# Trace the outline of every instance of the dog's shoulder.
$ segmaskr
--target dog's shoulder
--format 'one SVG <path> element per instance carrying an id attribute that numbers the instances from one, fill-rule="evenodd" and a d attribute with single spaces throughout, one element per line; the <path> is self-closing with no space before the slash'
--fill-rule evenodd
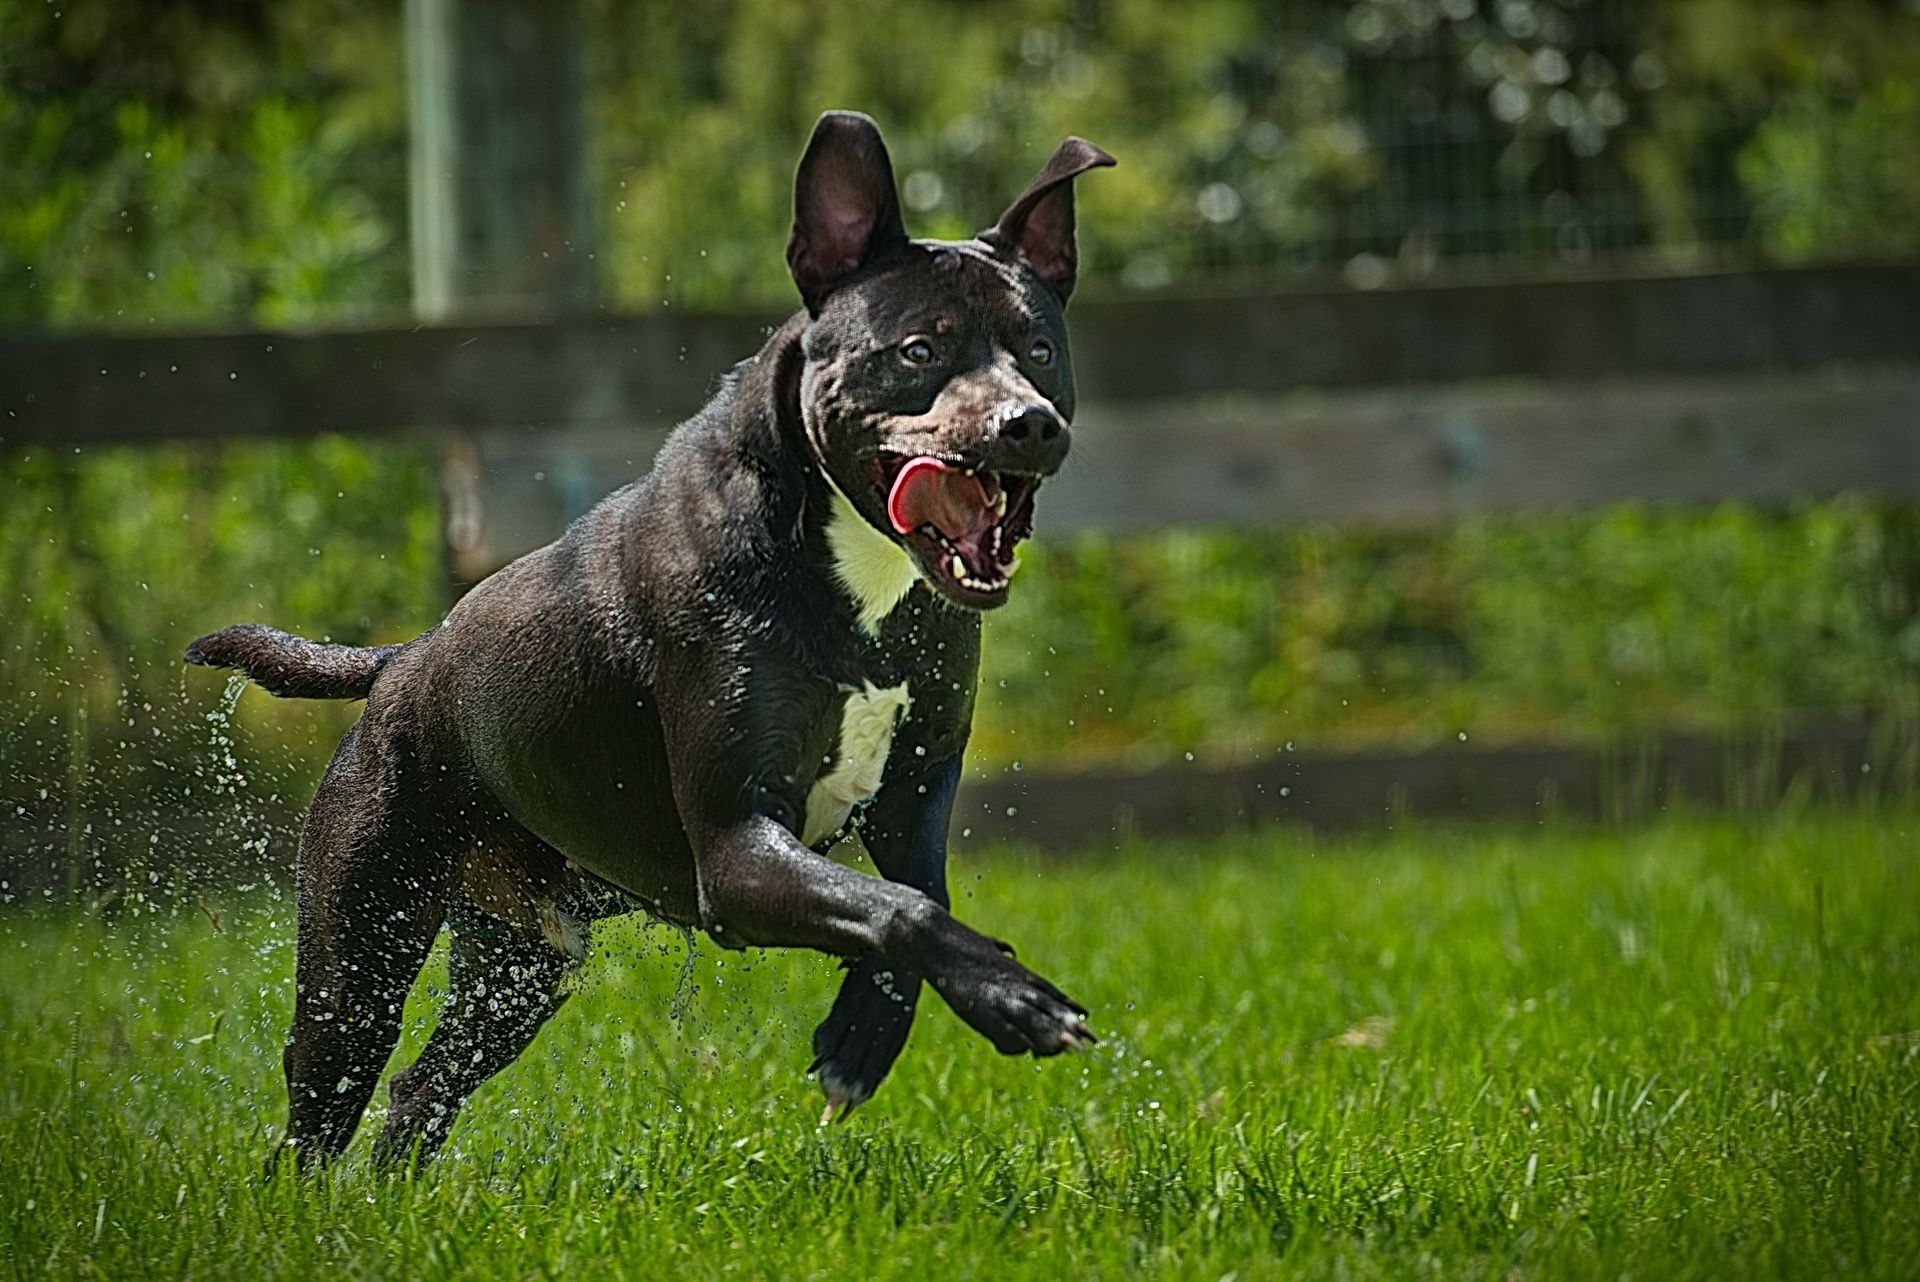
<path id="1" fill-rule="evenodd" d="M 616 545 L 633 554 L 636 563 L 675 582 L 736 561 L 763 560 L 788 539 L 798 516 L 804 466 L 791 450 L 784 416 L 798 413 L 786 405 L 785 386 L 798 376 L 797 326 L 790 324 L 775 332 L 761 351 L 741 362 L 721 380 L 716 393 L 702 408 L 669 433 L 646 476 L 610 495 L 580 520 L 568 535 L 588 544 Z"/>

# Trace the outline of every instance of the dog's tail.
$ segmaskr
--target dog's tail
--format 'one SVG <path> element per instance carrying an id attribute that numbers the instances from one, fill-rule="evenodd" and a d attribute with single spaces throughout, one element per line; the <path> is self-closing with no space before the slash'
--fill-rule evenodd
<path id="1" fill-rule="evenodd" d="M 186 662 L 218 668 L 237 668 L 273 695 L 292 698 L 325 699 L 366 699 L 381 668 L 402 646 L 362 647 L 317 642 L 259 624 L 241 624 L 228 627 L 193 641 L 185 651 Z"/>

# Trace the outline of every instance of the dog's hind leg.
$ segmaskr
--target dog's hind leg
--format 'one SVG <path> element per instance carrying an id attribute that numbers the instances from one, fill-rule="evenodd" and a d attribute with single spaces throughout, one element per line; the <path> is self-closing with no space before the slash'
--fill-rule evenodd
<path id="1" fill-rule="evenodd" d="M 827 1101 L 823 1121 L 845 1117 L 875 1092 L 902 1050 L 910 1032 L 922 986 L 922 977 L 875 954 L 852 961 L 830 1012 L 813 1034 L 814 1070 Z M 946 876 L 948 826 L 953 799 L 960 776 L 961 759 L 958 755 L 927 774 L 889 780 L 861 821 L 861 834 L 876 867 L 884 877 L 924 892 L 943 907 L 949 904 Z"/>
<path id="2" fill-rule="evenodd" d="M 481 1085 L 516 1059 L 566 998 L 565 981 L 586 957 L 591 922 L 638 906 L 618 892 L 573 870 L 559 852 L 504 817 L 464 858 L 448 916 L 451 935 L 449 985 L 434 1032 L 416 1062 L 391 1079 L 392 1110 L 375 1147 L 375 1160 L 382 1165 L 430 1159 L 445 1141 L 460 1107 Z"/>
<path id="3" fill-rule="evenodd" d="M 289 1095 L 289 1120 L 282 1151 L 291 1151 L 302 1169 L 340 1154 L 347 1147 L 398 1037 L 405 998 L 441 926 L 458 840 L 433 828 L 438 807 L 409 781 L 396 753 L 370 741 L 364 718 L 343 740 L 316 796 L 301 838 L 297 882 L 298 935 L 295 1012 L 284 1059 Z"/>
<path id="4" fill-rule="evenodd" d="M 436 1028 L 415 1064 L 395 1075 L 390 1084 L 392 1108 L 374 1151 L 377 1164 L 429 1160 L 445 1141 L 458 1110 L 480 1085 L 516 1059 L 565 999 L 563 983 L 577 961 L 545 938 L 461 903 L 450 913 L 451 939 L 449 985 Z"/>

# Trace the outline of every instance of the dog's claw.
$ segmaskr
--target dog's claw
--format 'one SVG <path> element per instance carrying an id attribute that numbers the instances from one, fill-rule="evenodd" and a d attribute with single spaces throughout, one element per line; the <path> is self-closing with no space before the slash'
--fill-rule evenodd
<path id="1" fill-rule="evenodd" d="M 843 1122 L 858 1106 L 858 1102 L 851 1096 L 830 1093 L 826 1104 L 819 1121 L 820 1127 L 824 1128 L 837 1122 Z"/>

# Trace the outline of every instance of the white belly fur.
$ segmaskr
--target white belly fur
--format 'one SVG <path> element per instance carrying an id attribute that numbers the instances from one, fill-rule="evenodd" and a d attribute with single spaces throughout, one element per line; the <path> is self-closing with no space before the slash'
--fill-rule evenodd
<path id="1" fill-rule="evenodd" d="M 867 682 L 862 689 L 847 688 L 839 739 L 831 767 L 816 779 L 808 795 L 802 835 L 803 844 L 812 845 L 841 829 L 854 807 L 872 797 L 879 790 L 895 730 L 912 705 L 905 683 L 884 689 Z"/>

